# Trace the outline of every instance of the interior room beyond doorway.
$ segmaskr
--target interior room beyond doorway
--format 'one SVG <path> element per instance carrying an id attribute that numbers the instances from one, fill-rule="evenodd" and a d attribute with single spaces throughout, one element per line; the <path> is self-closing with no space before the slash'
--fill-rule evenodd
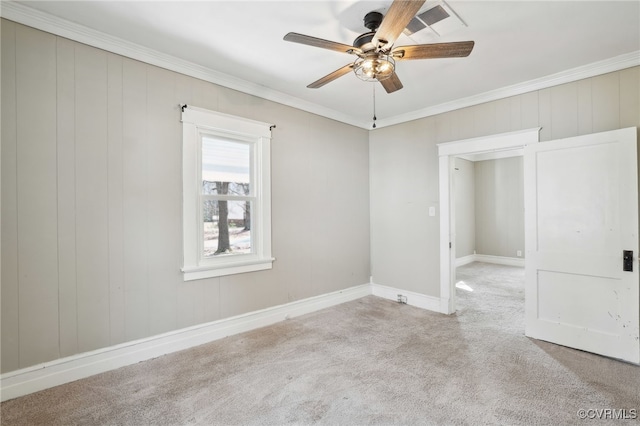
<path id="1" fill-rule="evenodd" d="M 456 268 L 478 261 L 497 264 L 524 267 L 524 203 L 523 158 L 520 154 L 509 157 L 477 160 L 472 156 L 454 158 L 453 189 L 453 197 L 455 204 L 455 224 Z M 455 284 L 458 289 L 465 289 L 466 283 L 456 274 Z M 524 290 L 524 281 L 520 287 Z"/>

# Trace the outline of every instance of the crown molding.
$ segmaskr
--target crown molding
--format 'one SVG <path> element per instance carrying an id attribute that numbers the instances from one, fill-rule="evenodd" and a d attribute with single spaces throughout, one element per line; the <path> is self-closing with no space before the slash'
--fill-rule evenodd
<path id="1" fill-rule="evenodd" d="M 0 0 L 0 17 L 107 51 L 232 89 L 361 128 L 371 131 L 370 124 L 338 111 L 318 105 L 254 83 L 223 73 L 196 64 L 92 29 L 54 16 L 13 1 Z M 378 129 L 459 109 L 583 79 L 640 65 L 640 51 L 633 52 L 536 79 L 467 97 L 379 120 L 376 123 Z"/>
<path id="2" fill-rule="evenodd" d="M 448 102 L 403 114 L 383 119 L 377 121 L 377 127 L 380 128 L 427 117 L 451 111 L 535 91 L 596 76 L 640 65 L 640 51 L 635 51 L 607 59 L 528 81 Z"/>
<path id="3" fill-rule="evenodd" d="M 271 101 L 289 106 L 361 128 L 368 129 L 369 123 L 358 120 L 351 116 L 286 94 L 200 65 L 101 32 L 60 18 L 12 1 L 0 0 L 0 17 L 40 30 L 110 52 L 196 78 Z"/>

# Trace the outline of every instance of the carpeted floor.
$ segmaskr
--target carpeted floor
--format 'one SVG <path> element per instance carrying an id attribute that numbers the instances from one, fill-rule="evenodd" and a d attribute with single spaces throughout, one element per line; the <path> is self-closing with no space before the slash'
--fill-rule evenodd
<path id="1" fill-rule="evenodd" d="M 202 425 L 313 424 L 484 425 L 638 424 L 639 420 L 580 420 L 577 410 L 588 410 L 588 416 L 640 416 L 640 367 L 528 338 L 523 336 L 523 269 L 476 263 L 458 269 L 458 280 L 473 291 L 458 289 L 458 314 L 447 316 L 370 296 L 271 326 L 64 385 L 3 403 L 0 408 L 2 425 Z"/>

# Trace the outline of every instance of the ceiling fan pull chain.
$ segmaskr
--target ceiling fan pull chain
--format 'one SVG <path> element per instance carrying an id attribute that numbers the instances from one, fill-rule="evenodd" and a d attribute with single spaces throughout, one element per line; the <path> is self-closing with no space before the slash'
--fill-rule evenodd
<path id="1" fill-rule="evenodd" d="M 375 123 L 377 119 L 376 114 L 375 95 L 375 84 L 372 84 L 373 90 L 373 126 L 372 126 L 375 130 L 376 126 L 376 123 Z"/>

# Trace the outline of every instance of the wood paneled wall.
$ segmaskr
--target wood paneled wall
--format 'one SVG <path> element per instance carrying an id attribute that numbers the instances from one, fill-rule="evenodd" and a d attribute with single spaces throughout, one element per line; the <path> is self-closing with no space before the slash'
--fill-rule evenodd
<path id="1" fill-rule="evenodd" d="M 369 282 L 369 216 L 368 131 L 360 129 L 110 53 L 2 19 L 2 207 L 1 370 L 6 372 L 67 356 L 358 285 Z M 273 270 L 183 283 L 180 270 L 182 259 L 181 130 L 179 102 L 276 124 L 272 145 L 272 221 L 274 265 Z"/>
<path id="2" fill-rule="evenodd" d="M 404 289 L 438 297 L 440 292 L 439 281 L 439 217 L 429 217 L 426 212 L 429 206 L 439 207 L 438 188 L 438 161 L 436 144 L 441 143 L 537 127 L 541 127 L 540 140 L 545 141 L 629 127 L 640 127 L 640 66 L 453 111 L 373 131 L 370 135 L 371 216 L 372 276 L 375 283 Z M 398 232 L 398 211 L 403 213 L 402 223 L 411 223 L 411 232 Z"/>

